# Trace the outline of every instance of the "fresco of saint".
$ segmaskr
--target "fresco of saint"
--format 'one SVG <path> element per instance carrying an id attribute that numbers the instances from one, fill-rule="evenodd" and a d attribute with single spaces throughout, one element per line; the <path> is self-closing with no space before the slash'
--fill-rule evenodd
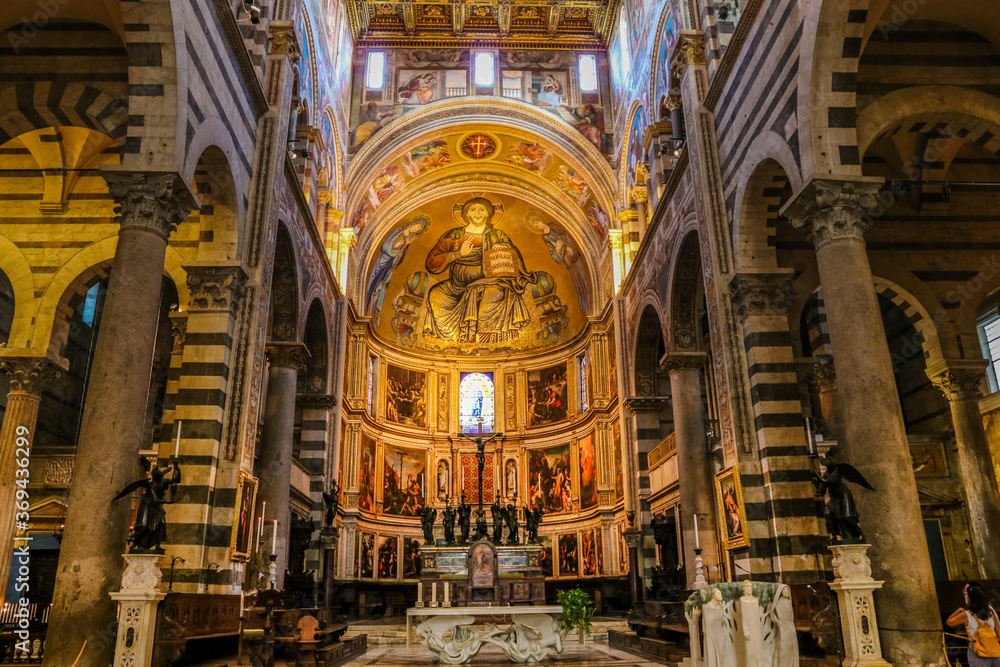
<path id="1" fill-rule="evenodd" d="M 375 317 L 378 324 L 386 290 L 392 278 L 394 271 L 405 258 L 408 246 L 411 242 L 424 234 L 430 225 L 430 218 L 423 215 L 418 215 L 409 222 L 399 227 L 388 236 L 382 244 L 380 254 L 372 269 L 367 292 L 369 314 Z"/>
<path id="2" fill-rule="evenodd" d="M 537 273 L 527 270 L 520 252 L 508 235 L 494 227 L 493 222 L 497 212 L 493 202 L 483 197 L 473 197 L 464 203 L 460 214 L 466 226 L 453 228 L 441 236 L 426 258 L 426 268 L 434 276 L 448 271 L 448 278 L 436 284 L 428 291 L 424 333 L 445 341 L 472 342 L 499 342 L 517 337 L 519 330 L 530 324 L 531 316 L 524 298 L 526 286 L 539 282 Z"/>

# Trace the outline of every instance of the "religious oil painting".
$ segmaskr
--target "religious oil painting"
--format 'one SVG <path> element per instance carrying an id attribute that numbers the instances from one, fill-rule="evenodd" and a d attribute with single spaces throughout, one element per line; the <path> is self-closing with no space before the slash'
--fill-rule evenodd
<path id="1" fill-rule="evenodd" d="M 461 373 L 459 388 L 459 421 L 461 432 L 466 433 L 493 433 L 495 428 L 495 390 L 492 371 L 484 373 Z"/>
<path id="2" fill-rule="evenodd" d="M 552 542 L 551 538 L 547 536 L 539 536 L 538 540 L 542 547 L 542 551 L 540 563 L 544 577 L 554 577 Z"/>
<path id="3" fill-rule="evenodd" d="M 581 574 L 584 576 L 593 576 L 598 574 L 595 533 L 592 529 L 581 533 L 580 538 L 580 554 Z"/>
<path id="4" fill-rule="evenodd" d="M 387 368 L 386 387 L 386 419 L 396 423 L 424 428 L 426 424 L 426 397 L 425 393 L 427 374 L 422 371 L 406 369 L 389 364 Z"/>
<path id="5" fill-rule="evenodd" d="M 579 562 L 578 541 L 577 534 L 573 533 L 558 536 L 558 542 L 559 564 L 559 572 L 560 576 L 575 576 L 579 575 Z"/>
<path id="6" fill-rule="evenodd" d="M 556 423 L 566 420 L 568 415 L 567 394 L 567 367 L 565 363 L 544 369 L 528 371 L 527 375 L 528 389 L 528 406 L 527 415 L 529 427 Z"/>
<path id="7" fill-rule="evenodd" d="M 724 529 L 724 541 L 726 549 L 735 549 L 749 546 L 749 537 L 746 530 L 746 517 L 738 468 L 734 466 L 716 474 L 716 500 L 719 510 L 720 522 Z"/>
<path id="8" fill-rule="evenodd" d="M 375 537 L 374 533 L 361 532 L 359 546 L 359 577 L 364 578 L 372 578 L 374 575 L 374 565 Z"/>
<path id="9" fill-rule="evenodd" d="M 418 579 L 420 572 L 420 553 L 419 548 L 420 544 L 419 540 L 405 536 L 403 539 L 403 579 Z"/>
<path id="10" fill-rule="evenodd" d="M 359 474 L 359 509 L 374 513 L 374 502 L 375 465 L 376 457 L 376 441 L 366 434 L 362 434 L 361 438 Z"/>
<path id="11" fill-rule="evenodd" d="M 627 574 L 628 570 L 628 547 L 624 537 L 624 532 L 626 528 L 626 523 L 623 521 L 618 524 L 616 531 L 618 546 L 617 554 L 618 556 L 618 564 L 619 574 Z"/>
<path id="12" fill-rule="evenodd" d="M 909 448 L 911 462 L 915 476 L 920 477 L 949 477 L 949 470 L 944 445 L 941 441 L 923 443 L 913 442 L 917 437 L 911 436 Z"/>
<path id="13" fill-rule="evenodd" d="M 428 69 L 421 70 L 401 69 L 398 72 L 397 103 L 404 105 L 425 105 L 431 102 L 448 97 L 463 96 L 468 94 L 468 74 L 466 70 L 450 70 Z"/>
<path id="14" fill-rule="evenodd" d="M 426 452 L 422 450 L 386 445 L 384 449 L 383 490 L 383 514 L 412 517 L 418 517 L 424 506 Z"/>
<path id="15" fill-rule="evenodd" d="M 580 477 L 581 481 L 580 490 L 580 510 L 586 510 L 598 506 L 598 493 L 597 489 L 598 483 L 597 459 L 592 433 L 579 440 Z"/>
<path id="16" fill-rule="evenodd" d="M 613 444 L 614 462 L 623 462 L 622 455 L 621 430 L 620 422 L 616 421 L 611 430 L 611 436 L 613 440 Z M 615 465 L 614 485 L 615 501 L 618 502 L 622 500 L 624 495 L 623 465 Z"/>
<path id="17" fill-rule="evenodd" d="M 378 579 L 393 579 L 397 578 L 398 570 L 398 538 L 395 536 L 380 536 L 377 554 L 378 572 Z"/>
<path id="18" fill-rule="evenodd" d="M 531 508 L 541 508 L 546 515 L 572 511 L 571 466 L 569 444 L 539 449 L 528 450 L 529 486 L 528 490 L 529 496 L 528 503 Z"/>
<path id="19" fill-rule="evenodd" d="M 366 313 L 374 319 L 376 333 L 383 339 L 407 347 L 450 355 L 508 354 L 563 344 L 586 325 L 586 312 L 592 290 L 586 260 L 563 226 L 547 218 L 522 199 L 483 192 L 435 199 L 400 217 L 383 240 L 374 240 L 380 250 L 367 279 Z M 560 187 L 569 188 L 574 199 L 591 197 L 587 182 L 566 171 Z M 520 160 L 547 160 L 543 154 L 529 151 L 515 157 Z"/>
<path id="20" fill-rule="evenodd" d="M 255 502 L 258 479 L 240 470 L 236 496 L 237 501 L 234 519 L 233 534 L 230 549 L 230 560 L 245 561 L 250 557 L 252 549 L 254 528 L 254 514 Z"/>
<path id="21" fill-rule="evenodd" d="M 596 574 L 600 575 L 605 572 L 604 563 L 603 540 L 603 534 L 600 528 L 595 528 L 593 532 L 594 536 L 596 560 Z"/>

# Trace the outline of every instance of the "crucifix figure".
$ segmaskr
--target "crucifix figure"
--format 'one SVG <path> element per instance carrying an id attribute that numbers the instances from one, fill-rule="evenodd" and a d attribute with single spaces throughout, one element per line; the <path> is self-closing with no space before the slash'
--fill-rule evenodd
<path id="1" fill-rule="evenodd" d="M 477 535 L 480 531 L 480 522 L 482 522 L 482 535 L 480 539 L 486 535 L 485 511 L 483 505 L 483 483 L 485 459 L 485 446 L 489 443 L 503 437 L 502 433 L 495 432 L 492 436 L 484 440 L 482 430 L 482 419 L 480 416 L 477 436 L 474 438 L 465 433 L 459 433 L 460 436 L 476 444 L 477 450 L 476 454 L 478 463 L 478 492 L 479 492 L 477 516 Z"/>

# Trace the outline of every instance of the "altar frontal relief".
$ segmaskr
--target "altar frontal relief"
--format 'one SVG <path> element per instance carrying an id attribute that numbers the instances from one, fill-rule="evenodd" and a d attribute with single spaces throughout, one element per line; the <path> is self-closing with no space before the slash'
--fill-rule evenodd
<path id="1" fill-rule="evenodd" d="M 415 517 L 419 515 L 424 506 L 426 454 L 424 450 L 406 448 L 386 445 L 384 449 L 383 492 L 383 513 L 400 516 Z"/>
<path id="2" fill-rule="evenodd" d="M 512 197 L 479 193 L 439 199 L 412 211 L 388 229 L 383 240 L 375 240 L 381 250 L 370 270 L 365 305 L 375 320 L 379 336 L 406 347 L 455 354 L 505 353 L 547 347 L 565 342 L 586 323 L 579 293 L 588 294 L 590 289 L 582 253 L 565 233 L 555 235 L 553 229 L 565 229 L 525 202 Z"/>
<path id="3" fill-rule="evenodd" d="M 568 444 L 541 449 L 529 450 L 529 504 L 531 508 L 541 508 L 546 514 L 572 511 L 572 503 L 570 449 Z"/>

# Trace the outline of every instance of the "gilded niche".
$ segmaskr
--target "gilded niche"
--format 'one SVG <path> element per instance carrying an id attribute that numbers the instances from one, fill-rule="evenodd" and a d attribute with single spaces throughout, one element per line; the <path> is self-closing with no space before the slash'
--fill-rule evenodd
<path id="1" fill-rule="evenodd" d="M 505 353 L 549 347 L 566 341 L 585 324 L 585 308 L 589 294 L 588 276 L 581 254 L 563 227 L 519 199 L 477 192 L 457 199 L 440 199 L 411 212 L 388 233 L 372 266 L 366 292 L 366 313 L 373 318 L 379 336 L 406 347 L 456 354 Z"/>

